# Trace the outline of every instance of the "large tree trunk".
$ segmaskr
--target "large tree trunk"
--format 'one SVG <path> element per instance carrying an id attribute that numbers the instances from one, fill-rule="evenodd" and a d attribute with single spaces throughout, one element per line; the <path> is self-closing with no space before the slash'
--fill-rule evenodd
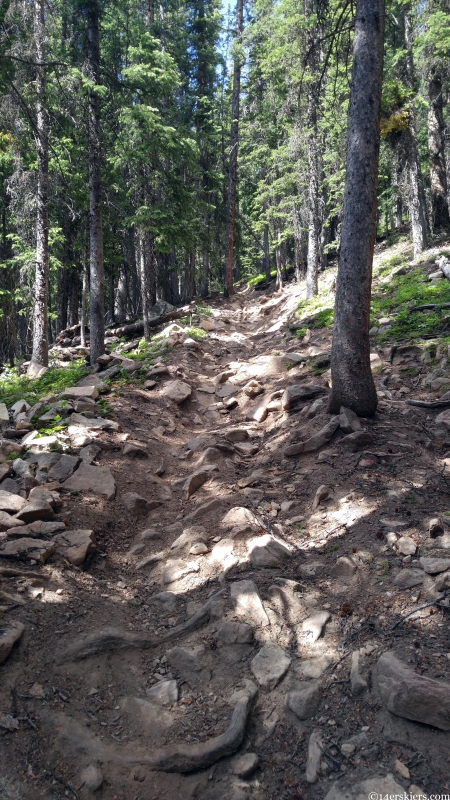
<path id="1" fill-rule="evenodd" d="M 90 234 L 90 355 L 91 365 L 95 364 L 97 358 L 104 353 L 104 278 L 102 214 L 101 147 L 101 121 L 100 96 L 94 89 L 89 92 L 89 208 Z M 88 77 L 97 87 L 100 83 L 99 1 L 100 0 L 87 0 L 86 5 L 88 28 Z"/>
<path id="2" fill-rule="evenodd" d="M 425 193 L 418 150 L 414 107 L 411 103 L 409 115 L 409 124 L 405 132 L 406 140 L 410 195 L 409 200 L 409 212 L 413 245 L 414 259 L 427 247 L 428 230 Z M 408 88 L 414 91 L 414 68 L 412 47 L 413 39 L 410 8 L 405 15 L 406 76 Z"/>
<path id="3" fill-rule="evenodd" d="M 432 226 L 434 232 L 450 226 L 450 222 L 447 191 L 447 180 L 445 154 L 443 108 L 442 80 L 438 69 L 434 66 L 430 71 L 428 86 L 429 109 L 428 114 L 428 137 L 432 215 Z"/>
<path id="4" fill-rule="evenodd" d="M 237 166 L 239 135 L 240 90 L 241 72 L 241 58 L 239 50 L 235 53 L 234 64 L 232 99 L 232 112 L 230 143 L 230 152 L 227 205 L 226 236 L 225 274 L 224 287 L 224 297 L 228 297 L 234 293 L 233 280 L 234 242 L 235 234 L 236 210 L 237 180 Z M 240 44 L 243 27 L 243 0 L 237 0 L 236 23 L 236 37 Z"/>
<path id="5" fill-rule="evenodd" d="M 348 116 L 346 174 L 341 242 L 336 294 L 331 366 L 332 382 L 329 411 L 336 414 L 342 405 L 351 408 L 360 416 L 374 415 L 377 405 L 377 396 L 370 365 L 369 324 L 373 252 L 376 233 L 378 163 L 379 158 L 381 89 L 383 65 L 384 15 L 384 0 L 357 0 L 354 41 L 352 78 Z"/>
<path id="6" fill-rule="evenodd" d="M 46 36 L 45 25 L 44 0 L 35 0 L 34 9 L 34 22 L 36 42 L 37 69 L 36 80 L 37 113 L 36 122 L 36 142 L 38 158 L 37 210 L 36 231 L 36 260 L 35 295 L 33 325 L 33 332 L 32 355 L 29 371 L 33 371 L 35 365 L 48 366 L 48 201 L 48 126 L 46 102 L 46 73 L 44 64 L 46 55 L 45 40 Z"/>

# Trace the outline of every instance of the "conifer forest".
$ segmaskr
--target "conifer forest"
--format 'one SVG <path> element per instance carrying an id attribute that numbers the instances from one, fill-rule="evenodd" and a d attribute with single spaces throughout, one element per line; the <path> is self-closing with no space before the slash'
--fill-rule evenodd
<path id="1" fill-rule="evenodd" d="M 450 800 L 450 0 L 0 0 L 0 800 L 415 800 Z"/>

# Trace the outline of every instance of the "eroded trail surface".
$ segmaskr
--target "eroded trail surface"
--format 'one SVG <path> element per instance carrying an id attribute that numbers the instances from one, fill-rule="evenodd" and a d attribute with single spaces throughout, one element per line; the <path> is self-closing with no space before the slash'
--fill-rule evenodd
<path id="1" fill-rule="evenodd" d="M 278 295 L 240 293 L 229 303 L 213 303 L 207 339 L 197 342 L 179 340 L 146 375 L 148 389 L 131 381 L 105 395 L 112 409 L 106 414 L 98 405 L 96 384 L 112 368 L 109 359 L 81 391 L 66 391 L 65 400 L 71 405 L 70 449 L 62 456 L 31 436 L 18 459 L 0 466 L 0 562 L 2 615 L 0 633 L 0 798 L 107 798 L 111 800 L 270 800 L 367 798 L 369 792 L 449 793 L 450 648 L 447 592 L 450 588 L 449 441 L 450 410 L 409 405 L 408 399 L 436 400 L 439 387 L 423 380 L 433 369 L 420 347 L 405 346 L 372 354 L 381 404 L 374 420 L 359 419 L 345 409 L 335 418 L 326 413 L 330 330 L 312 330 L 302 341 L 286 331 L 297 302 L 294 289 Z M 440 353 L 441 382 L 448 373 L 447 353 Z M 2 439 L 3 453 L 12 439 Z"/>

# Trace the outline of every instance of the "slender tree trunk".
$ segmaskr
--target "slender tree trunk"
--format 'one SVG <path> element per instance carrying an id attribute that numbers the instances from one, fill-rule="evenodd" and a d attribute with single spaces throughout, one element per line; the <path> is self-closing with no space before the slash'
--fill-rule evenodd
<path id="1" fill-rule="evenodd" d="M 267 223 L 264 226 L 263 235 L 263 239 L 264 257 L 263 261 L 264 265 L 264 270 L 266 278 L 267 283 L 270 283 L 271 277 L 270 261 L 269 246 L 269 227 Z"/>
<path id="2" fill-rule="evenodd" d="M 316 10 L 316 0 L 305 0 L 305 14 L 309 28 L 306 39 L 308 59 L 307 110 L 307 140 L 308 162 L 308 248 L 306 280 L 306 298 L 309 299 L 318 293 L 318 277 L 320 257 L 319 236 L 319 183 L 317 111 L 318 99 L 318 89 L 316 81 L 316 75 L 319 55 L 318 28 L 317 24 L 311 20 Z"/>
<path id="3" fill-rule="evenodd" d="M 408 128 L 405 132 L 406 136 L 407 157 L 408 165 L 410 194 L 409 201 L 409 211 L 414 254 L 414 259 L 427 247 L 428 229 L 426 207 L 426 201 L 423 180 L 418 150 L 414 107 L 411 103 L 409 118 Z M 405 16 L 406 74 L 408 88 L 414 90 L 414 68 L 412 48 L 413 40 L 411 17 L 409 8 Z"/>
<path id="4" fill-rule="evenodd" d="M 143 314 L 144 330 L 144 339 L 148 342 L 150 339 L 150 329 L 148 324 L 150 303 L 149 297 L 150 293 L 148 267 L 148 254 L 147 249 L 146 234 L 142 230 L 139 234 L 139 247 L 138 245 L 141 286 L 142 310 Z"/>
<path id="5" fill-rule="evenodd" d="M 279 232 L 275 251 L 276 261 L 276 291 L 281 291 L 283 287 L 282 270 L 283 263 L 282 262 L 282 250 L 281 235 Z"/>
<path id="6" fill-rule="evenodd" d="M 86 347 L 86 318 L 87 296 L 87 286 L 88 282 L 87 265 L 87 255 L 84 256 L 83 263 L 82 288 L 81 304 L 80 333 L 81 342 L 81 346 Z"/>
<path id="7" fill-rule="evenodd" d="M 428 96 L 429 100 L 428 121 L 428 138 L 430 173 L 431 203 L 432 209 L 432 226 L 434 232 L 450 227 L 450 221 L 447 191 L 447 180 L 445 155 L 443 107 L 443 99 L 442 78 L 436 66 L 431 68 L 428 83 Z"/>
<path id="8" fill-rule="evenodd" d="M 89 217 L 90 225 L 90 355 L 91 365 L 95 364 L 98 357 L 104 353 L 104 293 L 105 287 L 103 253 L 102 196 L 101 164 L 102 156 L 101 133 L 101 116 L 100 97 L 94 89 L 89 92 Z M 95 86 L 100 85 L 99 0 L 87 0 L 86 5 L 88 28 L 88 76 Z"/>
<path id="9" fill-rule="evenodd" d="M 224 297 L 228 297 L 233 294 L 233 269 L 236 209 L 237 181 L 237 166 L 239 135 L 240 92 L 241 70 L 241 56 L 239 50 L 235 53 L 234 62 L 232 101 L 232 114 L 230 144 L 230 153 L 227 206 L 226 237 L 225 273 L 224 290 Z M 243 27 L 243 0 L 237 0 L 236 23 L 236 37 L 240 46 Z"/>
<path id="10" fill-rule="evenodd" d="M 48 215 L 48 125 L 46 101 L 46 72 L 44 64 L 46 55 L 45 40 L 46 35 L 45 26 L 44 0 L 35 0 L 34 7 L 34 22 L 36 42 L 37 69 L 36 80 L 37 111 L 36 122 L 36 142 L 38 158 L 37 210 L 36 231 L 36 264 L 32 354 L 29 371 L 33 373 L 33 365 L 48 366 L 48 230 L 49 226 Z"/>
<path id="11" fill-rule="evenodd" d="M 337 282 L 331 366 L 332 378 L 332 390 L 329 405 L 329 412 L 337 413 L 341 406 L 349 407 L 361 416 L 374 415 L 377 405 L 377 396 L 370 365 L 369 325 L 373 253 L 376 234 L 378 166 L 380 135 L 380 117 L 385 7 L 384 0 L 357 0 L 354 41 L 352 77 L 348 115 L 345 193 L 340 255 Z"/>

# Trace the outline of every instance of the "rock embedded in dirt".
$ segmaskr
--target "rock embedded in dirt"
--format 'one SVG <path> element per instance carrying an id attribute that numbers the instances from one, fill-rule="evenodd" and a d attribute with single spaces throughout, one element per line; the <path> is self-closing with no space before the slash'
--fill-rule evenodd
<path id="1" fill-rule="evenodd" d="M 310 639 L 313 642 L 317 641 L 320 637 L 326 624 L 331 618 L 330 612 L 326 611 L 320 611 L 303 621 L 302 626 L 302 632 L 310 634 Z"/>
<path id="2" fill-rule="evenodd" d="M 170 613 L 175 610 L 176 605 L 177 595 L 170 591 L 164 591 L 150 597 L 147 601 L 149 603 L 155 603 L 160 606 L 166 611 Z"/>
<path id="3" fill-rule="evenodd" d="M 250 560 L 253 566 L 258 567 L 279 567 L 292 557 L 292 553 L 286 545 L 274 537 L 270 534 L 266 534 L 252 539 L 248 542 L 248 549 Z"/>
<path id="4" fill-rule="evenodd" d="M 91 764 L 80 773 L 79 779 L 82 786 L 86 787 L 89 791 L 94 792 L 98 791 L 101 787 L 104 780 L 103 775 L 100 769 L 96 765 Z"/>
<path id="5" fill-rule="evenodd" d="M 89 465 L 93 464 L 92 463 L 102 450 L 98 445 L 94 444 L 90 444 L 81 448 L 80 453 L 80 459 Z"/>
<path id="6" fill-rule="evenodd" d="M 344 436 L 341 442 L 344 446 L 353 452 L 368 446 L 372 445 L 374 443 L 373 436 L 367 431 L 358 431 Z"/>
<path id="7" fill-rule="evenodd" d="M 241 455 L 246 456 L 251 456 L 256 454 L 259 450 L 259 445 L 255 443 L 247 442 L 237 442 L 234 446 L 236 451 Z"/>
<path id="8" fill-rule="evenodd" d="M 166 551 L 161 551 L 156 553 L 155 553 L 145 557 L 135 565 L 135 569 L 139 570 L 145 567 L 159 562 L 164 560 L 166 556 Z"/>
<path id="9" fill-rule="evenodd" d="M 236 615 L 254 622 L 257 626 L 265 627 L 270 624 L 255 585 L 252 580 L 244 580 L 231 583 L 230 594 L 231 601 L 234 605 Z"/>
<path id="10" fill-rule="evenodd" d="M 423 570 L 428 574 L 432 574 L 432 575 L 444 572 L 450 569 L 450 559 L 429 558 L 423 557 L 419 559 L 419 563 Z"/>
<path id="11" fill-rule="evenodd" d="M 252 672 L 259 684 L 270 691 L 274 689 L 290 667 L 291 659 L 279 645 L 271 641 L 267 641 L 263 646 L 256 656 L 252 659 L 251 666 Z"/>
<path id="12" fill-rule="evenodd" d="M 192 389 L 188 384 L 180 380 L 173 380 L 166 383 L 161 390 L 161 395 L 171 400 L 177 404 L 181 404 L 187 400 L 192 394 Z"/>
<path id="13" fill-rule="evenodd" d="M 209 552 L 208 546 L 204 543 L 204 542 L 200 541 L 195 543 L 191 546 L 189 550 L 189 554 L 194 555 L 203 555 Z"/>
<path id="14" fill-rule="evenodd" d="M 211 476 L 209 471 L 203 470 L 199 470 L 188 476 L 183 485 L 182 491 L 184 500 L 188 500 Z"/>
<path id="15" fill-rule="evenodd" d="M 48 476 L 49 481 L 59 481 L 61 482 L 68 479 L 73 473 L 80 463 L 80 457 L 63 454 L 53 466 L 49 469 Z"/>
<path id="16" fill-rule="evenodd" d="M 311 784 L 317 781 L 320 762 L 322 755 L 323 748 L 322 739 L 322 733 L 318 730 L 314 730 L 310 737 L 308 745 L 308 753 L 306 771 L 306 781 Z"/>
<path id="17" fill-rule="evenodd" d="M 176 680 L 168 680 L 166 681 L 162 681 L 152 687 L 147 689 L 146 692 L 147 698 L 151 701 L 159 705 L 172 705 L 178 701 L 178 688 Z"/>
<path id="18" fill-rule="evenodd" d="M 146 448 L 142 445 L 136 443 L 130 442 L 126 442 L 123 449 L 123 455 L 134 458 L 141 458 L 143 459 L 148 458 L 148 452 Z"/>
<path id="19" fill-rule="evenodd" d="M 75 428 L 78 426 L 87 430 L 106 430 L 119 431 L 119 424 L 110 419 L 98 418 L 89 418 L 77 413 L 71 414 L 69 428 Z"/>
<path id="20" fill-rule="evenodd" d="M 248 525 L 254 527 L 260 527 L 260 521 L 256 515 L 251 510 L 241 506 L 242 507 L 234 507 L 227 512 L 221 521 L 221 526 L 225 528 L 233 528 L 242 525 Z"/>
<path id="21" fill-rule="evenodd" d="M 76 530 L 66 531 L 54 537 L 54 541 L 56 545 L 56 552 L 63 556 L 70 563 L 79 566 L 84 563 L 86 556 L 95 551 L 95 536 L 93 530 L 74 529 Z"/>
<path id="22" fill-rule="evenodd" d="M 443 427 L 448 430 L 450 430 L 450 409 L 446 409 L 440 413 L 435 419 L 435 425 L 438 427 Z"/>
<path id="23" fill-rule="evenodd" d="M 26 524 L 38 520 L 50 520 L 54 519 L 54 512 L 51 506 L 44 500 L 38 498 L 28 502 L 16 516 L 16 518 L 22 521 Z"/>
<path id="24" fill-rule="evenodd" d="M 340 416 L 339 414 L 340 424 L 340 428 L 344 434 L 350 434 L 355 432 L 361 430 L 362 425 L 360 420 L 356 413 L 352 410 L 342 406 L 340 410 Z"/>
<path id="25" fill-rule="evenodd" d="M 424 581 L 424 574 L 421 570 L 413 569 L 403 569 L 395 577 L 393 582 L 395 586 L 401 589 L 405 589 L 412 588 L 423 583 Z"/>
<path id="26" fill-rule="evenodd" d="M 450 685 L 418 674 L 399 660 L 393 651 L 387 651 L 380 656 L 377 666 L 378 685 L 382 701 L 391 713 L 397 716 L 414 721 L 420 722 L 446 731 L 450 731 Z"/>
<path id="27" fill-rule="evenodd" d="M 248 397 L 253 398 L 263 393 L 264 389 L 263 385 L 256 380 L 251 380 L 243 387 L 243 391 Z"/>
<path id="28" fill-rule="evenodd" d="M 351 670 L 350 674 L 351 690 L 353 696 L 359 696 L 367 687 L 367 683 L 360 674 L 359 669 L 359 662 L 360 654 L 359 650 L 352 652 Z"/>
<path id="29" fill-rule="evenodd" d="M 216 636 L 218 645 L 252 644 L 254 637 L 254 630 L 250 624 L 231 621 L 226 621 L 220 626 Z"/>
<path id="30" fill-rule="evenodd" d="M 398 553 L 405 556 L 411 555 L 415 555 L 417 549 L 417 545 L 411 537 L 405 536 L 401 536 L 396 543 L 396 548 Z"/>
<path id="31" fill-rule="evenodd" d="M 187 522 L 192 521 L 212 512 L 222 505 L 223 501 L 219 498 L 214 498 L 207 502 L 198 506 L 183 519 Z"/>
<path id="32" fill-rule="evenodd" d="M 259 756 L 255 753 L 246 753 L 233 759 L 232 764 L 232 771 L 234 775 L 243 778 L 250 777 L 259 765 Z"/>
<path id="33" fill-rule="evenodd" d="M 284 411 L 289 410 L 294 403 L 308 400 L 320 394 L 325 394 L 327 391 L 325 387 L 312 384 L 294 384 L 287 387 L 282 395 L 281 406 Z"/>
<path id="34" fill-rule="evenodd" d="M 6 623 L 6 626 L 0 629 L 0 664 L 2 664 L 8 657 L 15 643 L 20 640 L 25 630 L 25 626 L 19 621 Z"/>
<path id="35" fill-rule="evenodd" d="M 20 560 L 34 560 L 43 564 L 53 554 L 56 546 L 54 542 L 48 542 L 27 537 L 22 538 L 0 544 L 0 557 L 12 558 L 16 558 Z"/>
<path id="36" fill-rule="evenodd" d="M 83 461 L 78 468 L 62 485 L 63 488 L 78 492 L 89 491 L 103 496 L 110 500 L 114 498 L 116 490 L 115 480 L 109 467 L 99 467 L 90 465 Z"/>
<path id="37" fill-rule="evenodd" d="M 190 648 L 178 646 L 173 648 L 167 652 L 167 658 L 172 668 L 184 678 L 190 674 L 199 672 L 205 669 L 201 659 L 206 653 L 204 645 L 196 645 Z"/>
<path id="38" fill-rule="evenodd" d="M 330 573 L 331 577 L 336 578 L 344 582 L 353 582 L 357 579 L 358 565 L 351 557 L 343 556 L 338 558 Z"/>
<path id="39" fill-rule="evenodd" d="M 227 431 L 224 435 L 227 440 L 232 443 L 243 442 L 249 438 L 249 434 L 247 430 L 243 428 L 235 428 Z"/>
<path id="40" fill-rule="evenodd" d="M 20 496 L 9 492 L 8 491 L 0 490 L 0 511 L 6 512 L 10 514 L 15 514 L 21 510 L 25 506 L 27 501 Z"/>
<path id="41" fill-rule="evenodd" d="M 11 474 L 12 470 L 12 466 L 11 462 L 7 462 L 1 465 L 0 466 L 0 482 L 2 482 L 5 478 Z"/>
<path id="42" fill-rule="evenodd" d="M 328 499 L 331 494 L 331 489 L 325 485 L 320 485 L 316 491 L 313 502 L 312 506 L 312 510 L 314 510 L 320 505 L 322 501 Z"/>
<path id="43" fill-rule="evenodd" d="M 198 572 L 200 568 L 198 562 L 192 562 L 186 563 L 178 559 L 176 560 L 168 560 L 165 567 L 163 577 L 163 583 L 167 585 L 181 579 L 189 574 Z"/>
<path id="44" fill-rule="evenodd" d="M 286 707 L 296 715 L 297 719 L 304 720 L 311 718 L 315 713 L 319 705 L 320 699 L 319 683 L 315 681 L 301 683 L 296 690 L 289 692 L 286 697 Z"/>

